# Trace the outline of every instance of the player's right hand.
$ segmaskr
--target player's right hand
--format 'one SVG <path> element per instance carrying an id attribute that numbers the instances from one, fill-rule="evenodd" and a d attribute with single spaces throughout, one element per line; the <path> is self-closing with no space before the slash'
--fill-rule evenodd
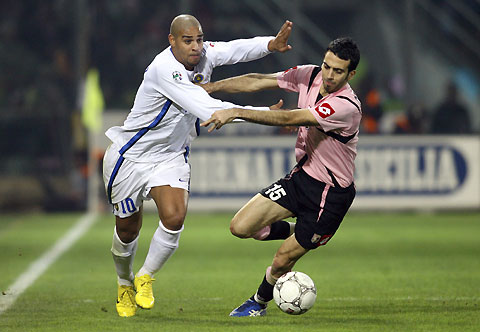
<path id="1" fill-rule="evenodd" d="M 280 29 L 275 38 L 269 41 L 268 46 L 268 50 L 271 52 L 280 52 L 282 53 L 288 51 L 292 49 L 292 46 L 288 44 L 288 39 L 290 36 L 292 29 L 293 23 L 290 21 L 286 20 L 285 22 Z"/>
<path id="2" fill-rule="evenodd" d="M 283 101 L 281 98 L 278 103 L 274 104 L 269 107 L 271 111 L 272 110 L 280 110 L 283 105 Z"/>
<path id="3" fill-rule="evenodd" d="M 225 109 L 214 112 L 210 118 L 206 121 L 201 123 L 200 126 L 204 127 L 208 127 L 210 124 L 214 125 L 207 129 L 209 133 L 216 129 L 218 130 L 219 129 L 224 125 L 231 122 L 236 118 L 235 114 L 235 110 L 234 108 L 232 109 Z"/>

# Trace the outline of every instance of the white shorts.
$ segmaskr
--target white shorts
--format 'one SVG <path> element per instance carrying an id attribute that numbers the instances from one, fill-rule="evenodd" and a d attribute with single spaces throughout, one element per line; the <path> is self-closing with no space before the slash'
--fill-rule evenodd
<path id="1" fill-rule="evenodd" d="M 179 155 L 169 162 L 159 163 L 133 162 L 124 158 L 119 153 L 119 148 L 113 144 L 107 149 L 104 157 L 103 166 L 103 177 L 109 203 L 113 205 L 113 211 L 114 215 L 124 218 L 130 216 L 138 211 L 143 204 L 143 201 L 152 199 L 149 195 L 151 188 L 159 186 L 168 185 L 172 187 L 179 188 L 189 191 L 190 181 L 190 166 L 185 160 L 184 155 Z"/>

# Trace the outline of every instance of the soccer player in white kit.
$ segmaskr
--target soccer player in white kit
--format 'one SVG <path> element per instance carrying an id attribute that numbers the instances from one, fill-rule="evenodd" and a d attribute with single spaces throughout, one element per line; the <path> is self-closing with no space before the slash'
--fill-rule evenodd
<path id="1" fill-rule="evenodd" d="M 262 190 L 237 212 L 230 224 L 231 233 L 238 237 L 262 240 L 285 239 L 267 270 L 262 283 L 255 294 L 231 312 L 230 316 L 262 316 L 266 314 L 267 303 L 273 298 L 273 286 L 279 277 L 292 269 L 297 260 L 309 251 L 325 244 L 333 237 L 355 197 L 354 174 L 354 162 L 361 118 L 361 104 L 348 82 L 355 74 L 360 55 L 357 45 L 350 37 L 336 39 L 329 44 L 321 66 L 309 65 L 294 67 L 282 73 L 270 74 L 249 74 L 211 83 L 205 86 L 206 91 L 249 92 L 275 88 L 280 88 L 298 93 L 298 109 L 289 111 L 279 110 L 260 112 L 254 110 L 232 109 L 218 111 L 201 126 L 213 125 L 209 130 L 217 129 L 235 119 L 275 126 L 300 126 L 295 147 L 297 164 L 288 175 Z M 281 219 L 294 216 L 297 220 L 294 225 Z"/>
<path id="2" fill-rule="evenodd" d="M 133 106 L 123 125 L 110 128 L 105 132 L 112 143 L 105 153 L 103 175 L 109 203 L 112 204 L 116 222 L 111 249 L 118 278 L 117 313 L 124 318 L 135 315 L 138 306 L 147 309 L 152 308 L 154 304 L 152 285 L 154 275 L 177 249 L 186 213 L 190 179 L 190 167 L 188 159 L 191 140 L 198 135 L 199 119 L 205 121 L 217 110 L 241 106 L 211 98 L 206 91 L 193 83 L 205 83 L 209 81 L 214 67 L 258 59 L 274 51 L 285 52 L 292 48 L 287 43 L 293 23 L 286 21 L 275 37 L 258 37 L 227 42 L 204 42 L 201 25 L 195 17 L 188 15 L 180 15 L 173 20 L 168 38 L 170 46 L 155 57 L 145 71 L 144 78 L 137 92 Z M 135 276 L 132 269 L 142 223 L 142 208 L 143 200 L 153 199 L 158 209 L 159 225 L 153 236 L 147 256 L 141 268 Z M 268 110 L 267 107 L 249 109 Z"/>

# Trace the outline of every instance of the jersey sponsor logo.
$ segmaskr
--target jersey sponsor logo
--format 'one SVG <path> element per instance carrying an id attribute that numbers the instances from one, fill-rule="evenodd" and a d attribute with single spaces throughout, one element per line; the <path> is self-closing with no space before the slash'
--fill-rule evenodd
<path id="1" fill-rule="evenodd" d="M 284 73 L 287 73 L 288 71 L 297 69 L 297 66 L 290 68 L 284 71 Z"/>
<path id="2" fill-rule="evenodd" d="M 211 47 L 214 47 L 216 45 L 213 43 L 209 43 L 210 48 Z"/>
<path id="3" fill-rule="evenodd" d="M 334 114 L 335 112 L 333 108 L 327 103 L 324 103 L 314 108 L 318 115 L 324 119 Z"/>
<path id="4" fill-rule="evenodd" d="M 181 81 L 182 79 L 182 74 L 180 72 L 176 71 L 175 70 L 172 74 L 172 78 L 176 81 Z"/>
<path id="5" fill-rule="evenodd" d="M 333 235 L 322 235 L 314 234 L 312 237 L 311 241 L 312 243 L 318 245 L 316 246 L 321 246 L 326 244 L 330 239 Z"/>
<path id="6" fill-rule="evenodd" d="M 195 73 L 193 80 L 195 83 L 199 83 L 203 81 L 204 79 L 204 75 L 203 75 L 199 73 L 197 73 L 196 75 Z"/>

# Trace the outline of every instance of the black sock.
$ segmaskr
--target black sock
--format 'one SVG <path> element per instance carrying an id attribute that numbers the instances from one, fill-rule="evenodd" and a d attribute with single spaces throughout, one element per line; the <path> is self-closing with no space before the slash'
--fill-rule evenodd
<path id="1" fill-rule="evenodd" d="M 264 276 L 264 278 L 261 284 L 258 289 L 257 293 L 256 293 L 259 299 L 260 300 L 266 303 L 267 302 L 273 299 L 273 290 L 274 286 L 272 285 L 266 280 L 266 276 Z"/>
<path id="2" fill-rule="evenodd" d="M 262 241 L 276 240 L 281 239 L 287 239 L 290 235 L 290 224 L 286 221 L 281 220 L 271 224 L 271 227 L 270 234 L 264 239 Z"/>

